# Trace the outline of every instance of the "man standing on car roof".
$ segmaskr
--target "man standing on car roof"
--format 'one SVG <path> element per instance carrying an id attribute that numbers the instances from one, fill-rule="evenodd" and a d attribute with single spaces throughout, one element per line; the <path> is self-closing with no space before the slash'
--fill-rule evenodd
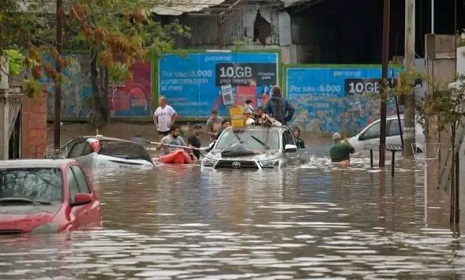
<path id="1" fill-rule="evenodd" d="M 291 120 L 294 114 L 295 110 L 293 107 L 286 99 L 282 98 L 281 90 L 279 86 L 274 86 L 272 90 L 272 96 L 263 109 L 265 114 L 272 116 L 275 120 L 279 122 L 283 125 L 287 125 L 287 122 Z"/>

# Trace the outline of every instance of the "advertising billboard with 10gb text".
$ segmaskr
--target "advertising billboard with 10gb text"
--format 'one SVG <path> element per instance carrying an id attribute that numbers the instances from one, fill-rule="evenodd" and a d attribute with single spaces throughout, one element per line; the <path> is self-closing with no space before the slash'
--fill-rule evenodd
<path id="1" fill-rule="evenodd" d="M 168 102 L 177 112 L 181 118 L 206 118 L 210 116 L 212 109 L 217 109 L 220 115 L 226 116 L 230 105 L 243 105 L 244 101 L 248 99 L 252 101 L 254 108 L 265 104 L 269 99 L 271 92 L 271 87 L 279 83 L 279 57 L 278 53 L 268 52 L 235 53 L 221 52 L 204 52 L 206 53 L 164 54 L 158 59 L 158 94 L 167 98 Z"/>
<path id="2" fill-rule="evenodd" d="M 318 66 L 306 65 L 286 68 L 286 91 L 288 99 L 297 108 L 293 121 L 300 124 L 304 131 L 331 133 L 345 131 L 354 132 L 358 131 L 371 122 L 379 118 L 379 100 L 372 95 L 380 94 L 381 66 L 375 65 L 329 66 Z M 399 67 L 390 67 L 388 79 L 395 81 L 400 69 Z M 391 101 L 388 105 L 388 114 L 395 114 L 395 103 Z"/>

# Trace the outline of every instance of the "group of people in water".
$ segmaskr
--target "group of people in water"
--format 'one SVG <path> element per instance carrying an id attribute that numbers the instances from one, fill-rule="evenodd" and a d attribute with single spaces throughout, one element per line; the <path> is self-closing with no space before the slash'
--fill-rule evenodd
<path id="1" fill-rule="evenodd" d="M 165 155 L 169 153 L 174 149 L 184 148 L 189 154 L 193 160 L 199 160 L 201 157 L 200 149 L 201 145 L 200 136 L 202 131 L 202 127 L 199 123 L 193 126 L 193 134 L 188 138 L 186 143 L 180 135 L 180 127 L 176 124 L 177 116 L 176 111 L 166 101 L 166 97 L 159 97 L 159 106 L 153 114 L 153 119 L 156 126 L 158 134 L 162 137 L 157 149 L 162 150 Z M 282 97 L 281 90 L 277 85 L 272 90 L 272 95 L 269 101 L 265 105 L 254 110 L 252 100 L 246 100 L 243 107 L 243 112 L 245 123 L 250 124 L 270 126 L 275 125 L 279 126 L 286 125 L 293 117 L 295 109 L 286 99 Z M 329 151 L 332 163 L 350 164 L 350 155 L 355 152 L 354 148 L 348 143 L 347 139 L 343 140 L 339 133 L 334 133 L 332 137 L 333 143 Z M 205 124 L 208 136 L 211 141 L 216 141 L 223 131 L 231 125 L 230 121 L 221 117 L 216 109 L 212 109 L 210 117 Z M 296 140 L 296 146 L 299 148 L 305 148 L 305 144 L 301 137 L 301 132 L 299 127 L 293 126 L 293 133 Z"/>

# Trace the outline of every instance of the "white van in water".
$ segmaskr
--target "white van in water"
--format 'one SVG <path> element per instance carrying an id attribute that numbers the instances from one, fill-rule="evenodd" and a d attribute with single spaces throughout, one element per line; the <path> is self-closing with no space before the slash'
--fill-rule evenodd
<path id="1" fill-rule="evenodd" d="M 355 148 L 356 153 L 363 153 L 365 144 L 379 144 L 380 132 L 380 118 L 368 125 L 357 134 L 349 139 L 349 143 Z M 387 130 L 386 137 L 386 144 L 394 144 L 401 145 L 400 129 L 399 128 L 398 119 L 396 115 L 387 117 L 386 130 Z M 416 135 L 415 140 L 416 143 L 425 144 L 425 138 L 422 126 L 418 123 L 416 123 L 415 128 Z M 401 126 L 403 132 L 404 130 L 404 116 L 400 114 Z"/>

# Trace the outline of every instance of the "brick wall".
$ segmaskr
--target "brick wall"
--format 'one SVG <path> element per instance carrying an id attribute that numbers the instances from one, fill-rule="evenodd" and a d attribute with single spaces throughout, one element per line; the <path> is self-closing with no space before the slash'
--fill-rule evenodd
<path id="1" fill-rule="evenodd" d="M 24 98 L 22 106 L 22 120 L 21 127 L 22 137 L 21 135 L 22 158 L 44 158 L 47 147 L 47 98 L 45 94 L 44 95 L 33 99 L 29 98 Z"/>

